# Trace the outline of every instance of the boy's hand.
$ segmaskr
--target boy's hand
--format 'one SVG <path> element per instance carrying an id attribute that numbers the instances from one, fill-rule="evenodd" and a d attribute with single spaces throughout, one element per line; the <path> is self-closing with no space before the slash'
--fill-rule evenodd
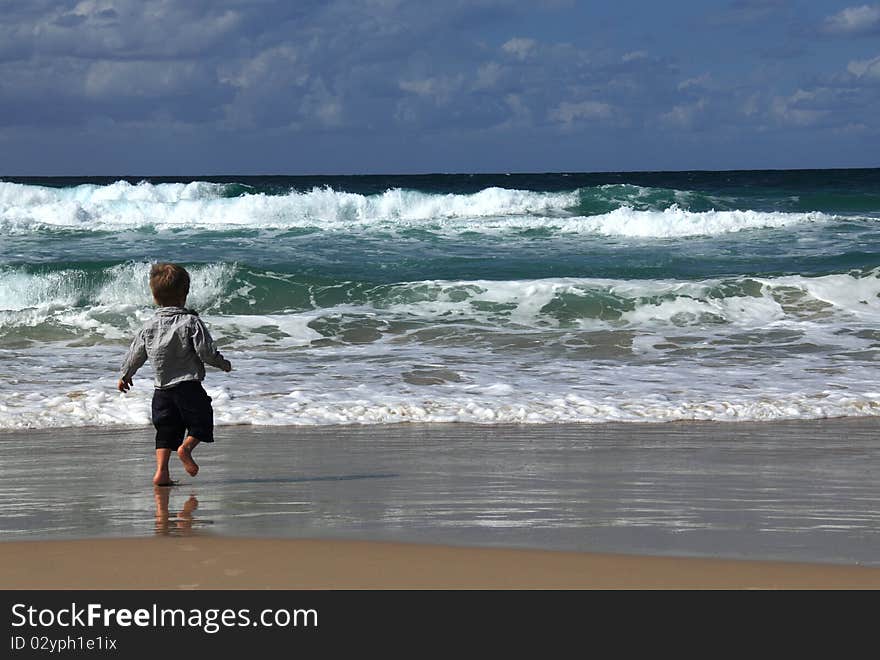
<path id="1" fill-rule="evenodd" d="M 222 368 L 224 372 L 231 372 L 232 368 L 231 364 L 227 359 L 226 362 L 223 368 Z"/>
<path id="2" fill-rule="evenodd" d="M 117 386 L 119 391 L 125 393 L 132 387 L 133 383 L 131 377 L 122 377 L 118 382 Z"/>

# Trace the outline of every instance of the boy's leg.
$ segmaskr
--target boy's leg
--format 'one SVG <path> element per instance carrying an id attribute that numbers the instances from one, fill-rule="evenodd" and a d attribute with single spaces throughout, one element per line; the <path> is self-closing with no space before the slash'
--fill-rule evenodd
<path id="1" fill-rule="evenodd" d="M 154 486 L 169 486 L 175 484 L 170 478 L 168 465 L 172 449 L 167 448 L 156 448 L 156 455 L 157 468 L 153 480 Z"/>
<path id="2" fill-rule="evenodd" d="M 195 438 L 194 436 L 188 435 L 177 450 L 177 454 L 183 465 L 187 473 L 191 476 L 196 476 L 199 470 L 199 465 L 192 459 L 192 452 L 199 443 L 199 439 Z"/>
<path id="3" fill-rule="evenodd" d="M 157 470 L 152 483 L 158 486 L 168 486 L 174 484 L 169 475 L 168 464 L 172 452 L 177 450 L 185 433 L 185 425 L 178 412 L 168 391 L 156 389 L 153 396 L 151 410 L 151 418 L 156 431 L 155 443 L 157 464 Z"/>
<path id="4" fill-rule="evenodd" d="M 187 426 L 187 434 L 178 451 L 178 455 L 188 474 L 195 477 L 200 468 L 192 458 L 192 453 L 196 446 L 202 442 L 212 443 L 214 439 L 213 434 L 213 412 L 210 399 L 199 381 L 191 381 L 183 384 L 175 389 L 176 402 L 182 418 Z"/>

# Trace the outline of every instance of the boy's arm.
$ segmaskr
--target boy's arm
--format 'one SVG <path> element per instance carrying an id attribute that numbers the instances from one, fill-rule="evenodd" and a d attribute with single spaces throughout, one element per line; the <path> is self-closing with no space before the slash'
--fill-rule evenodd
<path id="1" fill-rule="evenodd" d="M 200 319 L 196 318 L 194 324 L 192 338 L 194 349 L 203 362 L 227 372 L 231 371 L 231 365 L 229 361 L 223 357 L 210 334 L 206 326 Z"/>
<path id="2" fill-rule="evenodd" d="M 147 355 L 143 330 L 137 333 L 129 348 L 122 366 L 120 379 L 118 385 L 118 389 L 123 392 L 127 392 L 132 384 L 132 378 L 136 371 L 147 361 Z"/>

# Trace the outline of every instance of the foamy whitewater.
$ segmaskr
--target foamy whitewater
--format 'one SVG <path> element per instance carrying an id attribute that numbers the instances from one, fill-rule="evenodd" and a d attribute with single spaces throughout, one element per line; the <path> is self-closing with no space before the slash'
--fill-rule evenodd
<path id="1" fill-rule="evenodd" d="M 144 366 L 127 396 L 115 391 L 118 369 L 133 332 L 154 313 L 146 277 L 152 261 L 183 262 L 193 275 L 189 306 L 200 312 L 234 366 L 231 375 L 210 370 L 205 383 L 219 424 L 311 425 L 404 422 L 520 423 L 703 420 L 763 420 L 880 414 L 880 249 L 880 170 L 784 172 L 216 178 L 211 180 L 11 179 L 0 180 L 0 429 L 150 424 L 151 370 Z"/>

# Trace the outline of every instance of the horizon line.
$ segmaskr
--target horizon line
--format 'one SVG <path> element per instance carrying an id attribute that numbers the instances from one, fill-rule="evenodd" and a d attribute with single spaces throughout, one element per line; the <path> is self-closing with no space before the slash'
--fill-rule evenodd
<path id="1" fill-rule="evenodd" d="M 760 172 L 807 172 L 830 171 L 866 171 L 880 169 L 880 165 L 868 167 L 813 167 L 791 168 L 775 167 L 765 168 L 695 169 L 625 170 L 586 170 L 582 171 L 566 170 L 529 171 L 525 170 L 508 172 L 500 171 L 430 171 L 418 172 L 330 173 L 326 172 L 293 174 L 289 173 L 210 173 L 186 174 L 0 174 L 0 180 L 8 179 L 111 178 L 115 177 L 128 179 L 171 178 L 182 178 L 195 179 L 199 177 L 212 178 L 253 177 L 405 177 L 428 176 L 512 176 L 557 175 L 589 175 L 717 173 Z"/>

